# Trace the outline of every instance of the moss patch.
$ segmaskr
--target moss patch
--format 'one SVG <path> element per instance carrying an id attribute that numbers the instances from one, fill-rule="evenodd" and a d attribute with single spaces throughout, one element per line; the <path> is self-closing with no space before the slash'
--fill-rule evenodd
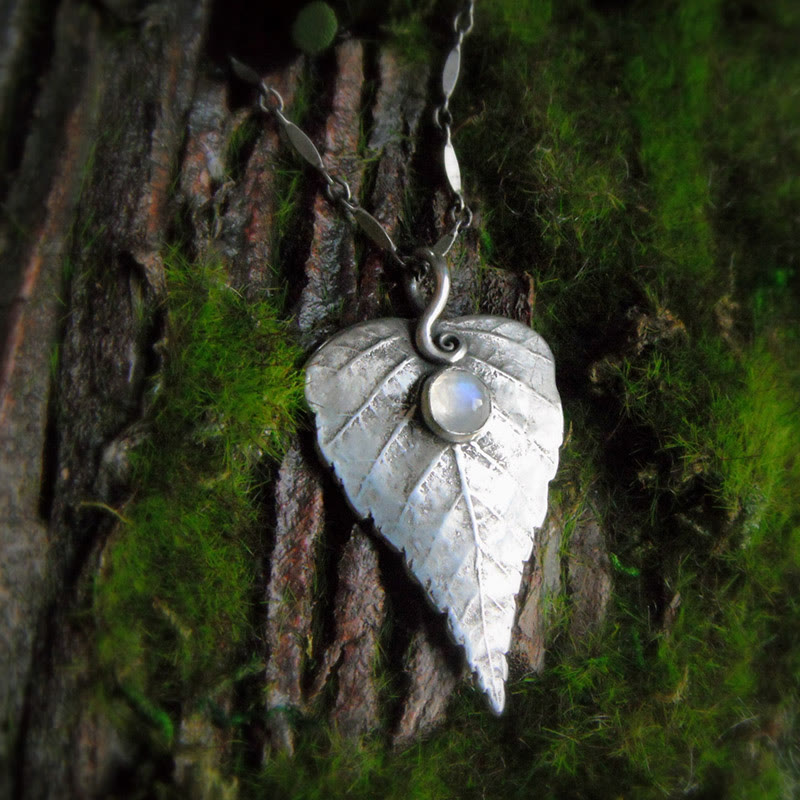
<path id="1" fill-rule="evenodd" d="M 479 6 L 475 30 L 466 45 L 463 81 L 453 99 L 454 139 L 470 197 L 481 197 L 481 239 L 495 265 L 532 272 L 537 286 L 536 324 L 554 347 L 565 409 L 573 430 L 554 493 L 562 498 L 589 484 L 606 499 L 606 525 L 615 573 L 614 601 L 605 628 L 589 642 L 568 642 L 568 609 L 555 629 L 544 676 L 510 684 L 509 708 L 501 720 L 492 719 L 475 693 L 463 688 L 446 730 L 400 754 L 389 754 L 378 741 L 347 746 L 318 726 L 305 730 L 296 759 L 271 759 L 256 785 L 281 796 L 490 797 L 789 797 L 798 788 L 794 744 L 798 701 L 797 604 L 791 587 L 800 573 L 800 515 L 792 490 L 800 481 L 795 442 L 800 438 L 796 255 L 799 186 L 793 178 L 799 150 L 785 132 L 796 129 L 799 115 L 783 76 L 795 75 L 800 63 L 789 42 L 800 33 L 800 16 L 785 2 L 759 12 L 745 3 L 682 2 L 658 9 L 649 4 L 543 3 L 488 0 Z M 655 318 L 669 314 L 682 325 L 680 336 L 629 339 L 631 313 Z M 589 368 L 600 359 L 609 359 L 615 374 L 599 399 Z"/>
<path id="2" fill-rule="evenodd" d="M 463 80 L 453 100 L 454 138 L 470 198 L 480 197 L 481 240 L 493 265 L 531 272 L 536 282 L 535 323 L 553 345 L 571 435 L 553 492 L 566 506 L 579 505 L 589 488 L 601 498 L 614 574 L 614 599 L 604 628 L 586 642 L 569 642 L 569 607 L 558 608 L 545 675 L 511 682 L 507 714 L 495 720 L 476 691 L 463 686 L 446 728 L 399 754 L 380 739 L 343 743 L 317 717 L 296 720 L 298 753 L 238 767 L 242 796 L 436 798 L 790 797 L 798 789 L 797 758 L 800 520 L 796 499 L 800 345 L 796 311 L 800 290 L 796 259 L 800 206 L 797 102 L 789 88 L 800 75 L 800 15 L 789 0 L 761 10 L 748 3 L 686 0 L 659 9 L 645 3 L 534 2 L 490 0 L 478 4 L 475 30 L 466 44 Z M 239 649 L 249 636 L 250 590 L 258 555 L 258 463 L 280 450 L 301 394 L 295 359 L 270 304 L 245 306 L 225 285 L 221 269 L 174 260 L 170 275 L 170 340 L 151 442 L 138 452 L 139 491 L 109 549 L 96 594 L 101 660 L 139 717 L 167 743 L 178 713 L 247 662 Z M 290 262 L 300 171 L 290 168 L 281 189 L 279 274 Z M 419 58 L 430 9 L 425 4 L 392 28 Z M 681 335 L 645 336 L 630 321 L 672 318 Z M 590 376 L 597 363 L 608 365 L 602 387 Z M 250 720 L 228 722 L 244 734 Z"/>
<path id="3" fill-rule="evenodd" d="M 259 465 L 281 453 L 296 419 L 302 396 L 298 356 L 271 301 L 248 303 L 226 285 L 222 264 L 190 264 L 174 250 L 168 257 L 168 330 L 162 371 L 153 408 L 150 436 L 134 453 L 136 495 L 122 512 L 124 520 L 110 542 L 95 586 L 95 606 L 100 664 L 142 715 L 169 740 L 169 719 L 187 701 L 195 702 L 223 680 L 242 656 L 239 649 L 251 631 L 253 584 L 264 549 L 259 494 Z"/>

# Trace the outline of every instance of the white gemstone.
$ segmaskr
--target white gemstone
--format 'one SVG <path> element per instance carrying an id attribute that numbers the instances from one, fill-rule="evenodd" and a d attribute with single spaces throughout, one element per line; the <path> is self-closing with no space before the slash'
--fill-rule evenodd
<path id="1" fill-rule="evenodd" d="M 472 373 L 460 368 L 446 368 L 435 374 L 427 381 L 423 391 L 422 404 L 423 415 L 433 431 L 444 438 L 454 441 L 465 441 L 479 433 L 486 423 L 491 413 L 491 397 L 489 389 L 483 381 Z"/>

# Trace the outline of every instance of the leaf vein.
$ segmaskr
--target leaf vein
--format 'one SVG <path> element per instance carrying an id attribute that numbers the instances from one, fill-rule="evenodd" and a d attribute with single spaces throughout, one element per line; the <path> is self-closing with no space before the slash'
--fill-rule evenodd
<path id="1" fill-rule="evenodd" d="M 492 507 L 487 501 L 480 497 L 473 494 L 474 499 L 478 501 L 498 522 L 505 522 L 504 516 Z M 530 538 L 524 534 L 520 533 L 516 526 L 507 526 L 506 529 L 510 531 L 519 542 L 528 546 L 530 545 Z"/>
<path id="2" fill-rule="evenodd" d="M 361 359 L 367 356 L 386 345 L 392 344 L 401 340 L 405 337 L 398 335 L 392 335 L 379 340 L 364 350 L 359 349 L 357 353 L 340 367 L 336 368 L 336 375 L 340 374 L 345 370 L 351 367 Z M 350 349 L 355 349 L 348 346 L 338 345 L 340 347 Z"/>
<path id="3" fill-rule="evenodd" d="M 393 366 L 386 375 L 383 376 L 377 384 L 374 390 L 359 408 L 345 423 L 335 435 L 327 442 L 326 447 L 330 446 L 340 439 L 343 434 L 357 421 L 366 410 L 368 410 L 377 397 L 381 394 L 392 380 L 409 366 L 417 361 L 416 356 L 409 356 L 404 359 Z"/>
<path id="4" fill-rule="evenodd" d="M 552 465 L 555 465 L 555 459 L 538 441 L 527 432 L 505 411 L 499 407 L 495 405 L 494 410 L 510 423 L 518 434 L 524 437 L 529 443 L 535 447 L 546 461 Z"/>
<path id="5" fill-rule="evenodd" d="M 554 408 L 560 408 L 558 404 L 549 398 L 547 398 L 524 381 L 490 362 L 482 359 L 474 358 L 477 363 L 483 365 L 492 370 L 501 376 L 524 388 L 527 392 L 531 394 L 539 400 Z"/>
<path id="6" fill-rule="evenodd" d="M 484 594 L 482 570 L 482 549 L 478 531 L 478 526 L 471 498 L 469 486 L 467 479 L 463 453 L 460 445 L 455 445 L 453 449 L 457 468 L 460 480 L 462 492 L 467 508 L 473 534 L 475 550 L 475 569 L 480 603 L 481 623 L 481 629 L 482 637 L 492 681 L 495 681 L 495 670 L 492 657 L 492 653 L 487 636 L 487 630 L 486 611 L 484 601 Z"/>
<path id="7" fill-rule="evenodd" d="M 424 470 L 409 493 L 399 515 L 397 524 L 400 525 L 406 513 L 410 510 L 412 503 L 412 499 L 425 483 L 441 461 L 444 454 L 449 451 L 450 447 L 444 447 Z"/>
<path id="8" fill-rule="evenodd" d="M 497 329 L 484 331 L 466 327 L 465 329 L 472 337 L 489 338 L 496 338 L 512 344 L 520 348 L 527 354 L 531 355 L 540 360 L 548 364 L 552 364 L 553 360 L 548 356 L 530 348 L 518 340 L 498 332 Z"/>
<path id="9" fill-rule="evenodd" d="M 360 485 L 354 502 L 359 502 L 363 492 L 376 469 L 382 462 L 384 457 L 392 446 L 397 440 L 402 432 L 408 425 L 416 410 L 416 406 L 412 405 L 404 415 L 372 463 L 368 471 L 364 477 Z"/>

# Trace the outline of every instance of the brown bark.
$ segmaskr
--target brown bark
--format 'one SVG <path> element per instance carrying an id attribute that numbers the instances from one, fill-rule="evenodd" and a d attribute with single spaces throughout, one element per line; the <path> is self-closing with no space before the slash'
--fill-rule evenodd
<path id="1" fill-rule="evenodd" d="M 548 628 L 547 610 L 562 591 L 562 580 L 561 553 L 563 522 L 560 515 L 551 512 L 537 538 L 533 556 L 528 566 L 524 581 L 525 589 L 519 599 L 519 612 L 512 647 L 513 662 L 525 673 L 540 673 L 544 670 Z"/>
<path id="2" fill-rule="evenodd" d="M 101 737 L 85 736 L 87 720 L 82 710 L 91 682 L 86 666 L 87 641 L 72 616 L 95 566 L 93 555 L 109 527 L 108 517 L 86 507 L 86 501 L 107 500 L 98 494 L 104 453 L 141 415 L 143 380 L 152 334 L 140 305 L 154 307 L 165 286 L 160 261 L 174 164 L 181 141 L 210 6 L 192 2 L 165 6 L 163 15 L 140 22 L 135 36 L 113 37 L 115 22 L 105 10 L 67 1 L 59 8 L 53 27 L 55 50 L 32 116 L 23 154 L 7 194 L 2 273 L 17 275 L 3 298 L 7 313 L 0 385 L 2 458 L 2 557 L 3 679 L 3 772 L 0 796 L 82 796 L 93 781 L 86 771 L 105 769 L 96 759 L 104 748 Z M 50 359 L 58 344 L 60 365 L 54 383 Z M 67 264 L 73 275 L 65 281 Z"/>
<path id="3" fill-rule="evenodd" d="M 572 614 L 570 622 L 569 635 L 576 644 L 597 630 L 604 617 L 611 595 L 612 584 L 611 567 L 602 531 L 597 520 L 591 513 L 587 512 L 583 520 L 577 525 L 570 538 L 569 549 L 568 584 L 572 602 Z"/>
<path id="4" fill-rule="evenodd" d="M 322 486 L 316 470 L 307 463 L 297 447 L 293 447 L 284 458 L 278 477 L 275 494 L 278 512 L 267 597 L 268 602 L 266 639 L 269 655 L 266 671 L 266 706 L 271 746 L 288 751 L 293 750 L 293 736 L 287 712 L 305 709 L 305 700 L 302 684 L 306 652 L 312 636 L 312 611 L 316 550 L 324 527 L 324 512 Z"/>
<path id="5" fill-rule="evenodd" d="M 389 298 L 397 278 L 373 250 L 357 263 L 353 227 L 323 196 L 318 176 L 304 171 L 300 216 L 289 245 L 276 241 L 278 204 L 276 160 L 286 148 L 273 121 L 249 109 L 231 109 L 231 83 L 210 69 L 206 52 L 211 2 L 190 2 L 90 5 L 66 0 L 52 23 L 55 48 L 29 125 L 23 157 L 9 183 L 0 270 L 11 277 L 2 287 L 4 343 L 0 365 L 0 649 L 1 797 L 101 797 L 116 775 L 136 762 L 136 748 L 92 709 L 91 636 L 73 613 L 83 606 L 113 519 L 86 502 L 112 503 L 124 495 L 126 452 L 143 434 L 145 376 L 153 369 L 154 346 L 162 334 L 157 311 L 165 293 L 163 251 L 177 210 L 188 220 L 185 236 L 200 258 L 215 253 L 229 266 L 231 284 L 249 298 L 275 287 L 278 260 L 283 256 L 300 341 L 309 349 L 344 324 L 392 312 Z M 309 432 L 285 456 L 274 483 L 275 539 L 265 586 L 265 717 L 270 747 L 292 750 L 291 712 L 323 711 L 344 736 L 379 733 L 401 745 L 433 728 L 443 719 L 449 698 L 460 679 L 460 654 L 444 635 L 444 621 L 403 620 L 406 663 L 384 665 L 394 684 L 407 687 L 390 720 L 381 710 L 383 688 L 377 674 L 389 579 L 382 572 L 382 544 L 357 525 L 315 460 Z M 426 105 L 429 69 L 403 61 L 387 47 L 368 50 L 355 38 L 338 45 L 308 124 L 331 172 L 347 179 L 353 192 L 396 238 Z M 454 261 L 463 265 L 455 277 L 451 313 L 497 313 L 530 322 L 533 300 L 529 278 L 479 267 L 477 235 L 468 231 L 455 247 Z M 520 624 L 527 669 L 541 669 L 543 634 L 540 611 L 542 592 L 558 592 L 558 559 L 532 571 Z M 181 724 L 174 779 L 201 797 L 198 774 L 217 774 L 217 760 L 206 767 L 191 755 L 218 746 L 203 721 L 189 715 Z M 235 130 L 255 113 L 259 134 L 235 180 L 225 159 Z M 306 65 L 298 58 L 264 77 L 284 95 L 288 112 Z M 325 598 L 314 596 L 320 544 L 325 541 L 335 577 Z M 318 600 L 333 613 L 321 615 L 325 650 L 311 640 Z M 363 160 L 357 153 L 366 110 L 372 120 Z M 365 64 L 377 74 L 374 93 L 365 90 Z M 438 225 L 433 212 L 416 227 L 433 231 Z M 558 531 L 551 528 L 546 547 L 557 554 Z M 55 346 L 59 348 L 58 370 L 50 367 Z M 422 603 L 421 591 L 409 582 L 408 589 Z M 443 197 L 429 205 L 442 211 Z M 234 791 L 220 778 L 221 792 Z"/>
<path id="6" fill-rule="evenodd" d="M 333 679 L 336 684 L 335 700 L 330 715 L 332 725 L 342 735 L 349 738 L 359 737 L 376 730 L 379 724 L 379 701 L 375 670 L 379 655 L 379 640 L 380 630 L 385 618 L 385 591 L 382 585 L 375 543 L 356 524 L 344 549 L 338 567 L 340 583 L 335 598 L 335 639 L 326 651 L 315 685 L 315 694 L 319 694 L 324 685 Z"/>

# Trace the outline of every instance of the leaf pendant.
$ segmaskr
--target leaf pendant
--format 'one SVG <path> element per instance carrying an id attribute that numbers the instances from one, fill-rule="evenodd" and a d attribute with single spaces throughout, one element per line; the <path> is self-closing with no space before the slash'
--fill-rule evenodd
<path id="1" fill-rule="evenodd" d="M 491 394 L 491 412 L 477 434 L 468 441 L 452 441 L 434 433 L 419 407 L 425 381 L 443 368 L 419 357 L 414 345 L 414 322 L 392 318 L 365 322 L 337 334 L 317 350 L 306 367 L 306 397 L 316 419 L 318 449 L 326 463 L 331 466 L 356 514 L 371 518 L 378 532 L 403 555 L 407 567 L 439 611 L 446 614 L 449 631 L 465 651 L 467 660 L 497 714 L 504 708 L 508 652 L 523 567 L 531 555 L 535 532 L 546 515 L 548 484 L 555 474 L 564 427 L 551 350 L 539 335 L 521 323 L 495 316 L 470 316 L 439 323 L 440 332 L 454 334 L 469 347 L 458 368 L 480 378 Z"/>

